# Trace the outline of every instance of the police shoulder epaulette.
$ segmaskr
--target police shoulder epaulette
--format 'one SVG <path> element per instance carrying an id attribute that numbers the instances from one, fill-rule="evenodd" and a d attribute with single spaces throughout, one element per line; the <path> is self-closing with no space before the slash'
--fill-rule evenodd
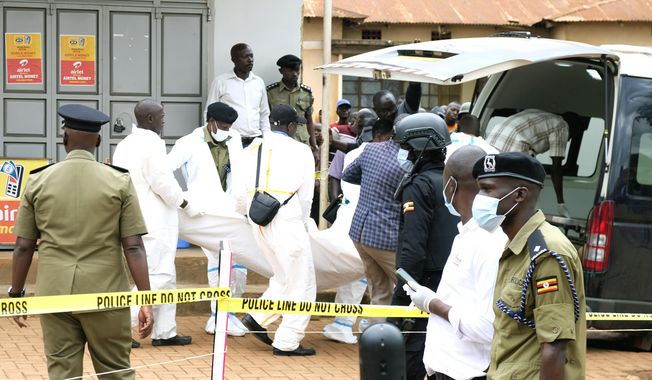
<path id="1" fill-rule="evenodd" d="M 48 168 L 53 165 L 55 164 L 53 163 L 34 169 L 30 171 L 30 174 L 35 174 L 40 172 Z"/>
<path id="2" fill-rule="evenodd" d="M 273 83 L 267 86 L 266 88 L 268 91 L 277 87 L 280 85 L 280 82 L 277 82 Z"/>
<path id="3" fill-rule="evenodd" d="M 300 87 L 305 90 L 311 93 L 312 91 L 311 87 L 304 84 L 301 84 Z"/>
<path id="4" fill-rule="evenodd" d="M 125 173 L 129 173 L 129 171 L 127 169 L 117 166 L 105 163 L 105 165 L 110 167 L 120 172 Z"/>
<path id="5" fill-rule="evenodd" d="M 543 235 L 539 229 L 536 229 L 528 238 L 527 242 L 528 250 L 531 260 L 535 260 L 539 255 L 548 251 L 547 247 L 546 242 Z"/>

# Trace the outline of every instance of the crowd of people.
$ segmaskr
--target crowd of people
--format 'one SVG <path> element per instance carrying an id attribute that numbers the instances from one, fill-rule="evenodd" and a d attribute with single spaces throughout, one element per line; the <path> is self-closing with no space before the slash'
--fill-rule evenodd
<path id="1" fill-rule="evenodd" d="M 220 241 L 228 240 L 234 255 L 231 286 L 235 297 L 243 294 L 248 268 L 270 278 L 262 299 L 314 301 L 318 290 L 337 288 L 336 303 L 360 304 L 367 289 L 371 305 L 413 305 L 430 314 L 430 319 L 390 318 L 405 334 L 406 379 L 547 378 L 579 378 L 584 374 L 585 326 L 582 270 L 576 250 L 563 234 L 547 222 L 536 204 L 546 176 L 543 166 L 529 154 L 550 150 L 555 162 L 553 180 L 561 212 L 564 208 L 557 158 L 564 157 L 570 118 L 526 109 L 493 129 L 486 142 L 480 135 L 480 123 L 465 104 L 452 103 L 425 113 L 420 110 L 421 84 L 410 83 L 401 102 L 387 89 L 374 94 L 371 108 L 354 111 L 346 98 L 337 102 L 337 119 L 324 132 L 313 120 L 313 98 L 311 88 L 299 82 L 302 59 L 290 54 L 277 59 L 281 80 L 268 86 L 252 72 L 255 57 L 250 46 L 236 43 L 230 50 L 234 70 L 216 77 L 210 87 L 203 124 L 176 142 L 168 154 L 161 134 L 166 120 L 163 106 L 152 99 L 143 99 L 133 109 L 137 124 L 115 150 L 112 165 L 97 163 L 93 155 L 100 141 L 99 131 L 110 119 L 100 111 L 79 105 L 65 105 L 57 111 L 63 119 L 66 160 L 32 171 L 17 219 L 11 297 L 23 297 L 27 272 L 39 241 L 37 295 L 71 294 L 128 290 L 129 282 L 122 263 L 124 256 L 137 290 L 176 288 L 174 256 L 179 237 L 200 246 L 206 255 L 209 286 L 218 284 Z M 129 352 L 140 344 L 130 337 L 134 325 L 141 340 L 151 334 L 153 346 L 190 345 L 193 338 L 177 333 L 175 304 L 103 312 L 51 314 L 40 317 L 49 373 L 52 378 L 80 377 L 84 345 L 88 345 L 97 373 L 129 368 Z M 243 336 L 248 330 L 277 356 L 314 356 L 315 349 L 301 345 L 310 316 L 251 313 L 240 319 L 233 313 L 228 316 L 228 335 Z M 329 229 L 319 230 L 315 222 L 316 170 L 322 138 L 330 138 L 329 195 L 334 208 Z M 322 331 L 327 338 L 355 345 L 355 317 L 338 317 Z M 215 334 L 215 302 L 204 330 Z M 361 333 L 371 324 L 387 322 L 383 317 L 360 320 Z M 396 277 L 396 268 L 403 268 L 414 280 L 406 284 Z M 272 340 L 266 329 L 281 317 Z M 179 170 L 185 181 L 185 191 L 173 175 Z M 526 127 L 542 124 L 535 137 Z M 120 378 L 134 378 L 134 371 L 122 371 Z M 15 317 L 16 323 L 25 328 L 25 317 Z M 265 207 L 275 203 L 275 214 Z"/>

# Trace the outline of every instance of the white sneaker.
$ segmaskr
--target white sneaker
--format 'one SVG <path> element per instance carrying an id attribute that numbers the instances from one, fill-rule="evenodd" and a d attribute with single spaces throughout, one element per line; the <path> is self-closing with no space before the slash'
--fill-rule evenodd
<path id="1" fill-rule="evenodd" d="M 234 313 L 229 313 L 228 318 L 228 329 L 227 334 L 230 336 L 244 336 L 248 330 L 237 317 Z"/>
<path id="2" fill-rule="evenodd" d="M 352 331 L 352 327 L 344 325 L 336 321 L 326 326 L 323 329 L 323 334 L 326 338 L 340 342 L 348 344 L 357 344 L 357 337 L 353 335 Z"/>
<path id="3" fill-rule="evenodd" d="M 368 328 L 370 324 L 368 320 L 366 319 L 361 319 L 359 320 L 358 329 L 360 333 L 362 333 Z"/>
<path id="4" fill-rule="evenodd" d="M 230 336 L 244 336 L 248 330 L 241 322 L 236 316 L 235 314 L 229 313 L 228 318 L 228 327 L 227 334 Z M 215 316 L 211 316 L 206 323 L 204 330 L 211 335 L 215 335 Z"/>

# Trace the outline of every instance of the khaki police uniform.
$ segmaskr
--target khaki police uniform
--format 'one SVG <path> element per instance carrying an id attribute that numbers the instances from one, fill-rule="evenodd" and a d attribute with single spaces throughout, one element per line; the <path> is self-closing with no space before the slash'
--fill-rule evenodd
<path id="1" fill-rule="evenodd" d="M 98 163 L 90 152 L 83 150 L 72 150 L 64 161 L 32 171 L 20 207 L 15 226 L 15 235 L 28 239 L 40 239 L 36 291 L 39 296 L 125 291 L 129 291 L 129 282 L 121 245 L 121 238 L 146 234 L 147 230 L 139 207 L 138 198 L 127 170 Z M 40 316 L 50 379 L 62 379 L 81 375 L 85 343 L 87 342 L 96 373 L 130 367 L 131 333 L 129 308 L 108 311 L 81 313 L 59 313 Z M 124 371 L 109 376 L 116 379 L 134 379 L 135 371 Z"/>
<path id="2" fill-rule="evenodd" d="M 204 127 L 204 140 L 208 145 L 219 176 L 222 188 L 225 192 L 227 189 L 227 175 L 230 171 L 230 161 L 228 148 L 226 143 L 231 137 L 229 136 L 226 141 L 218 142 L 213 139 L 207 127 Z"/>
<path id="3" fill-rule="evenodd" d="M 314 98 L 310 87 L 302 84 L 293 89 L 288 89 L 282 81 L 267 85 L 267 93 L 270 109 L 280 104 L 288 104 L 301 116 L 306 118 L 311 117 Z M 306 124 L 298 124 L 296 133 L 294 139 L 310 146 L 310 136 Z"/>
<path id="4" fill-rule="evenodd" d="M 498 274 L 494 294 L 494 300 L 501 300 L 506 307 L 513 311 L 519 311 L 523 284 L 533 257 L 536 263 L 527 291 L 524 313 L 524 317 L 535 324 L 534 329 L 518 322 L 494 303 L 495 320 L 491 356 L 491 363 L 488 374 L 489 379 L 538 379 L 541 366 L 540 357 L 542 344 L 562 340 L 568 340 L 565 355 L 565 379 L 583 379 L 585 375 L 586 337 L 585 302 L 582 266 L 575 248 L 559 229 L 547 223 L 544 214 L 538 210 L 508 244 L 500 260 Z M 556 259 L 548 252 L 541 253 L 541 245 L 558 254 L 566 266 L 577 293 L 579 319 L 575 321 L 575 311 L 572 293 L 565 271 Z M 538 240 L 532 239 L 538 235 Z"/>

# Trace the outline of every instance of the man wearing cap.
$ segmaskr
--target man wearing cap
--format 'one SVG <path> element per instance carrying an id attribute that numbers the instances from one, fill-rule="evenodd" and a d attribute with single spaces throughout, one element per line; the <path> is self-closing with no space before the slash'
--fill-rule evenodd
<path id="1" fill-rule="evenodd" d="M 337 121 L 331 123 L 330 128 L 336 132 L 348 136 L 355 137 L 356 135 L 352 129 L 352 124 L 350 121 L 351 110 L 351 106 L 350 102 L 346 99 L 339 99 L 336 105 L 336 112 L 338 117 Z"/>
<path id="2" fill-rule="evenodd" d="M 492 232 L 501 226 L 509 240 L 500 260 L 494 295 L 494 335 L 491 352 L 491 363 L 488 374 L 488 378 L 501 379 L 515 378 L 578 379 L 584 378 L 585 370 L 586 342 L 585 301 L 582 266 L 574 246 L 559 229 L 546 222 L 544 214 L 535 207 L 545 179 L 544 167 L 534 158 L 517 151 L 486 156 L 475 163 L 472 171 L 480 189 L 472 204 L 473 217 L 480 227 Z"/>
<path id="3" fill-rule="evenodd" d="M 184 197 L 183 192 L 167 164 L 165 143 L 160 137 L 164 124 L 165 113 L 161 104 L 150 99 L 144 99 L 135 105 L 134 112 L 137 124 L 133 126 L 131 134 L 118 143 L 113 156 L 113 164 L 128 169 L 137 192 L 141 210 L 146 222 L 148 233 L 142 237 L 147 253 L 150 283 L 153 290 L 168 289 L 176 289 L 176 275 L 175 260 L 178 230 L 178 221 L 177 208 L 182 209 L 192 217 L 200 214 Z M 153 346 L 174 345 L 185 345 L 191 343 L 191 337 L 178 335 L 176 329 L 176 304 L 166 304 L 152 307 L 156 321 L 152 335 Z M 138 308 L 132 306 L 132 320 L 136 318 Z"/>
<path id="4" fill-rule="evenodd" d="M 314 162 L 309 148 L 305 145 L 293 140 L 298 124 L 306 122 L 291 106 L 282 104 L 273 108 L 271 113 L 272 133 L 264 137 L 261 142 L 255 141 L 245 152 L 246 172 L 250 173 L 247 184 L 247 204 L 250 205 L 256 191 L 265 191 L 277 199 L 282 205 L 273 220 L 264 227 L 251 222 L 253 233 L 260 249 L 272 268 L 273 274 L 269 281 L 269 286 L 260 299 L 303 301 L 314 302 L 316 295 L 316 284 L 314 266 L 306 226 L 309 222 L 314 182 Z M 273 355 L 296 356 L 314 355 L 316 350 L 300 346 L 310 319 L 309 315 L 284 315 L 272 341 L 267 335 L 265 328 L 279 318 L 279 314 L 252 313 L 245 315 L 243 322 L 256 338 L 273 346 Z"/>
<path id="5" fill-rule="evenodd" d="M 242 145 L 246 147 L 255 138 L 269 132 L 269 115 L 270 111 L 264 81 L 253 73 L 254 57 L 251 47 L 243 43 L 238 43 L 231 48 L 230 55 L 234 66 L 233 70 L 218 76 L 213 80 L 206 103 L 206 109 L 211 104 L 220 101 L 236 109 L 238 117 L 233 123 L 233 129 L 240 134 Z"/>
<path id="6" fill-rule="evenodd" d="M 25 293 L 24 285 L 36 245 L 40 239 L 36 296 L 42 296 L 129 291 L 129 280 L 123 261 L 123 254 L 138 290 L 150 290 L 146 255 L 141 236 L 148 233 L 140 209 L 137 195 L 128 172 L 124 169 L 96 162 L 94 156 L 95 149 L 100 143 L 100 127 L 111 119 L 97 110 L 75 104 L 59 107 L 58 113 L 64 120 L 63 144 L 68 154 L 65 160 L 32 171 L 21 203 L 14 231 L 17 236 L 12 263 L 12 283 L 8 297 L 23 297 Z M 130 369 L 131 332 L 129 308 L 120 308 L 97 312 L 62 312 L 40 316 L 49 377 L 55 379 L 81 377 L 83 370 L 84 345 L 88 345 L 96 373 L 124 370 L 113 374 L 114 378 L 135 379 L 135 372 Z M 139 336 L 143 339 L 151 333 L 154 321 L 150 306 L 141 306 L 139 314 Z M 27 327 L 25 316 L 13 318 L 20 327 Z"/>
<path id="7" fill-rule="evenodd" d="M 270 108 L 271 109 L 280 104 L 286 104 L 291 106 L 297 113 L 305 118 L 306 122 L 298 125 L 295 139 L 309 146 L 313 152 L 318 152 L 318 147 L 315 140 L 314 133 L 314 129 L 312 117 L 314 98 L 310 87 L 299 83 L 299 77 L 302 61 L 299 57 L 289 54 L 283 56 L 276 61 L 282 76 L 282 80 L 271 84 L 267 87 L 267 96 Z"/>
<path id="8" fill-rule="evenodd" d="M 229 226 L 231 222 L 235 223 L 244 217 L 237 214 L 236 194 L 243 191 L 241 158 L 242 150 L 240 135 L 231 125 L 240 117 L 235 109 L 222 102 L 216 102 L 208 105 L 206 117 L 207 121 L 205 126 L 199 127 L 189 134 L 176 141 L 168 156 L 168 160 L 171 170 L 181 169 L 187 185 L 186 197 L 191 205 L 201 213 L 220 217 L 209 218 L 220 225 L 211 224 L 212 233 L 217 236 L 224 236 L 233 228 Z M 207 270 L 209 286 L 216 287 L 219 279 L 219 253 L 203 249 L 208 259 Z M 246 268 L 234 263 L 232 267 L 234 293 L 236 297 L 241 296 L 246 280 Z M 179 227 L 181 236 L 188 229 L 207 224 L 205 217 L 187 218 L 181 213 Z M 229 314 L 229 335 L 240 336 L 245 334 L 246 330 L 235 316 Z M 205 331 L 212 335 L 215 330 L 215 302 L 211 301 L 212 313 L 205 326 Z"/>

